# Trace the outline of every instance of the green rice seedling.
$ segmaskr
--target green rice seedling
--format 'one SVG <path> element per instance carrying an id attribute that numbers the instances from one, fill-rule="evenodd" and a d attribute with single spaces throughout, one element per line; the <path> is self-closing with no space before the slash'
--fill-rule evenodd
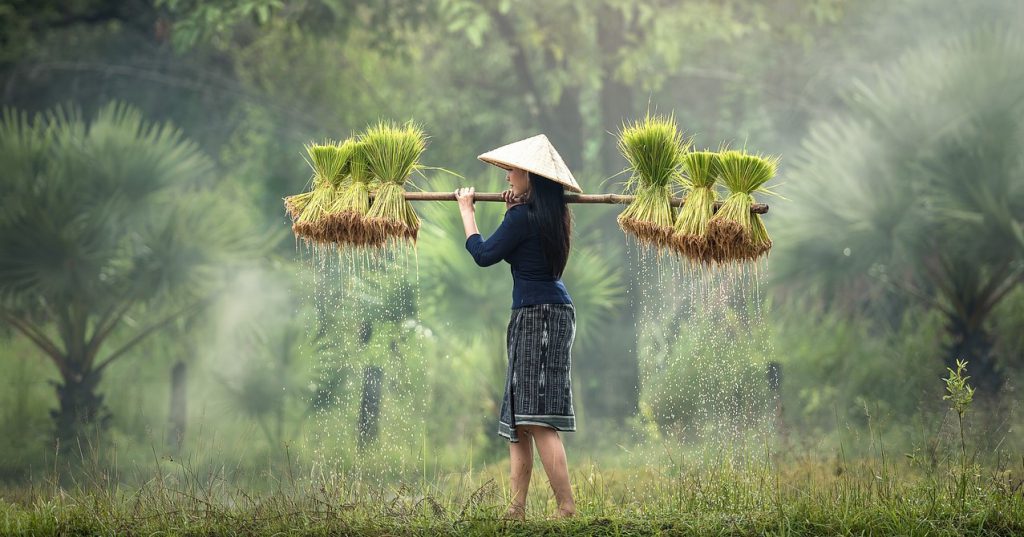
<path id="1" fill-rule="evenodd" d="M 333 141 L 327 141 L 321 144 L 307 144 L 305 148 L 309 157 L 307 161 L 313 170 L 313 188 L 307 199 L 291 199 L 293 208 L 303 205 L 301 210 L 293 224 L 293 230 L 296 235 L 310 241 L 321 243 L 334 242 L 330 230 L 329 222 L 325 218 L 329 209 L 333 205 L 343 178 L 342 174 L 351 152 L 351 148 Z M 286 210 L 288 207 L 288 201 L 286 197 Z"/>
<path id="2" fill-rule="evenodd" d="M 721 172 L 718 153 L 706 150 L 686 152 L 683 159 L 683 168 L 685 175 L 680 177 L 687 194 L 684 204 L 676 218 L 672 243 L 677 252 L 693 261 L 707 263 L 711 261 L 711 253 L 707 233 L 708 221 L 712 218 L 714 204 L 718 197 L 714 185 Z"/>
<path id="3" fill-rule="evenodd" d="M 721 182 L 731 191 L 718 211 L 708 222 L 708 236 L 711 243 L 713 261 L 721 263 L 751 261 L 767 253 L 771 247 L 771 240 L 759 215 L 751 213 L 750 206 L 754 203 L 753 192 L 770 192 L 763 185 L 775 175 L 779 158 L 749 154 L 739 151 L 727 151 L 720 154 Z"/>
<path id="4" fill-rule="evenodd" d="M 633 173 L 625 186 L 626 191 L 634 194 L 635 198 L 617 218 L 618 225 L 625 233 L 633 235 L 639 242 L 659 249 L 671 246 L 671 238 L 673 233 L 674 211 L 670 203 L 671 193 L 670 186 L 673 180 L 678 180 L 684 156 L 691 143 L 678 130 L 673 116 L 661 116 L 648 114 L 643 120 L 624 125 L 618 141 L 618 148 L 629 163 L 628 170 Z"/>
<path id="5" fill-rule="evenodd" d="M 418 160 L 426 146 L 426 137 L 422 130 L 411 121 L 401 125 L 390 121 L 380 121 L 363 135 L 361 139 L 365 146 L 366 161 L 370 172 L 377 181 L 375 197 L 365 219 L 366 240 L 373 244 L 381 244 L 389 239 L 409 241 L 414 244 L 420 227 L 420 221 L 413 207 L 404 197 L 404 185 L 411 173 L 421 167 Z"/>
<path id="6" fill-rule="evenodd" d="M 350 155 L 343 171 L 345 178 L 338 189 L 338 193 L 325 218 L 330 234 L 339 245 L 364 246 L 382 246 L 383 241 L 369 233 L 366 218 L 370 208 L 370 190 L 375 186 L 366 159 L 366 142 L 350 139 L 343 143 Z"/>
<path id="7" fill-rule="evenodd" d="M 290 196 L 283 198 L 286 213 L 292 220 L 294 224 L 308 205 L 313 196 L 314 191 L 320 182 L 319 178 L 323 173 L 323 166 L 325 162 L 331 160 L 327 158 L 328 144 L 308 144 L 304 146 L 310 158 L 307 162 L 313 169 L 313 175 L 309 178 L 313 185 L 313 190 Z M 317 166 L 312 163 L 319 162 L 321 167 L 321 172 L 318 173 Z"/>
<path id="8" fill-rule="evenodd" d="M 299 194 L 285 197 L 284 201 L 286 212 L 293 222 L 298 219 L 299 216 L 308 204 L 314 192 L 310 191 Z"/>

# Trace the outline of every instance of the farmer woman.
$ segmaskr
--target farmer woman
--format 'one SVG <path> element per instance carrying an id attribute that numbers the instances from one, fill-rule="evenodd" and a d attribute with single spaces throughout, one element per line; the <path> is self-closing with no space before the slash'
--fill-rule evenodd
<path id="1" fill-rule="evenodd" d="M 558 518 L 575 515 L 575 505 L 569 481 L 565 451 L 558 431 L 576 431 L 570 377 L 570 351 L 575 335 L 575 308 L 561 279 L 570 251 L 571 215 L 564 198 L 565 189 L 582 192 L 574 178 L 546 136 L 542 134 L 481 154 L 480 160 L 506 169 L 510 188 L 503 193 L 507 210 L 499 227 L 486 241 L 480 236 L 475 220 L 472 187 L 456 190 L 466 236 L 466 247 L 479 266 L 490 266 L 504 259 L 510 264 L 513 279 L 512 308 L 506 336 L 508 363 L 497 433 L 510 441 L 511 484 L 513 498 L 506 517 L 525 519 L 525 508 L 533 461 L 533 443 L 537 448 L 558 505 Z"/>

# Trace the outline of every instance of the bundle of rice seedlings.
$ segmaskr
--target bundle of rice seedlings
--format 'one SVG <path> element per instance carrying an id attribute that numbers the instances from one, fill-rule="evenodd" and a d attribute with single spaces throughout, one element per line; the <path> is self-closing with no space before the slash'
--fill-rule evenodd
<path id="1" fill-rule="evenodd" d="M 680 177 L 687 194 L 684 204 L 675 221 L 672 243 L 678 253 L 692 260 L 707 263 L 711 261 L 711 251 L 707 235 L 707 225 L 713 214 L 714 203 L 718 198 L 714 185 L 721 171 L 718 153 L 706 150 L 688 152 L 684 155 L 682 167 L 685 175 Z"/>
<path id="2" fill-rule="evenodd" d="M 284 202 L 287 215 L 295 222 L 308 204 L 313 195 L 313 191 L 310 191 L 299 194 L 285 197 Z"/>
<path id="3" fill-rule="evenodd" d="M 387 121 L 381 121 L 362 136 L 368 168 L 376 181 L 375 197 L 364 221 L 368 241 L 378 244 L 389 240 L 406 240 L 415 244 L 421 222 L 411 204 L 404 197 L 404 184 L 412 172 L 421 167 L 418 160 L 426 146 L 426 137 L 422 130 L 411 121 L 401 125 Z"/>
<path id="4" fill-rule="evenodd" d="M 775 175 L 779 158 L 755 155 L 737 151 L 725 151 L 719 157 L 721 170 L 720 181 L 731 191 L 719 210 L 708 222 L 708 235 L 712 243 L 712 258 L 718 262 L 751 261 L 768 252 L 771 247 L 771 240 L 759 215 L 751 213 L 750 206 L 754 203 L 753 192 L 770 192 L 763 185 Z"/>
<path id="5" fill-rule="evenodd" d="M 293 223 L 293 230 L 296 235 L 310 241 L 321 243 L 334 242 L 329 223 L 325 217 L 335 200 L 343 177 L 342 173 L 352 149 L 336 142 L 327 141 L 321 144 L 306 144 L 305 148 L 309 157 L 307 161 L 313 170 L 313 188 L 307 199 L 301 194 L 290 202 L 286 197 L 286 207 L 290 212 L 302 207 Z"/>
<path id="6" fill-rule="evenodd" d="M 329 233 L 339 245 L 366 246 L 381 246 L 383 242 L 379 241 L 368 232 L 366 217 L 370 207 L 370 191 L 373 186 L 372 176 L 366 161 L 366 142 L 350 139 L 341 144 L 350 155 L 342 172 L 344 179 L 341 183 L 333 203 L 328 209 L 325 217 Z"/>
<path id="7" fill-rule="evenodd" d="M 623 127 L 618 142 L 619 149 L 628 162 L 632 175 L 624 187 L 636 197 L 617 218 L 618 224 L 623 231 L 634 236 L 639 242 L 659 249 L 670 246 L 673 232 L 674 210 L 670 204 L 671 193 L 670 184 L 679 176 L 684 156 L 690 144 L 677 129 L 673 116 L 653 116 L 649 113 L 644 119 Z"/>

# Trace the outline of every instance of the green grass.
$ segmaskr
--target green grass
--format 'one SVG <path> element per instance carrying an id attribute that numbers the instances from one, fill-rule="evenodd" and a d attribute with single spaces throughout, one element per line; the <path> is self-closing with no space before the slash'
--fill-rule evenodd
<path id="1" fill-rule="evenodd" d="M 241 534 L 344 535 L 857 535 L 1018 535 L 1024 532 L 1024 501 L 1018 472 L 1015 483 L 1008 469 L 969 468 L 967 493 L 962 496 L 957 465 L 931 471 L 907 463 L 864 459 L 841 465 L 835 461 L 793 460 L 744 467 L 727 463 L 697 466 L 675 465 L 603 469 L 594 463 L 569 461 L 579 516 L 570 520 L 547 520 L 556 509 L 539 461 L 535 464 L 526 522 L 500 520 L 508 494 L 505 462 L 476 471 L 436 474 L 428 482 L 411 476 L 407 482 L 384 485 L 348 478 L 311 477 L 311 472 L 301 474 L 293 465 L 256 477 L 272 489 L 261 493 L 228 484 L 223 473 L 205 477 L 181 464 L 177 472 L 160 473 L 135 489 L 116 485 L 105 477 L 88 477 L 67 489 L 43 483 L 0 493 L 0 532 L 5 535 L 85 535 L 89 534 L 170 535 L 237 535 Z"/>
<path id="2" fill-rule="evenodd" d="M 502 520 L 510 497 L 507 459 L 474 468 L 471 451 L 460 468 L 427 467 L 428 451 L 401 463 L 381 457 L 378 449 L 342 463 L 316 464 L 294 459 L 287 444 L 282 454 L 257 471 L 224 462 L 193 463 L 212 452 L 203 448 L 183 457 L 159 457 L 153 445 L 151 468 L 139 468 L 132 456 L 94 453 L 56 459 L 47 478 L 8 488 L 0 487 L 0 535 L 611 535 L 1024 535 L 1024 454 L 1013 450 L 969 448 L 965 418 L 972 409 L 973 391 L 963 361 L 945 379 L 949 410 L 958 413 L 957 435 L 929 437 L 923 450 L 913 443 L 909 453 L 885 444 L 868 417 L 868 446 L 838 440 L 838 449 L 828 450 L 808 435 L 784 428 L 767 438 L 761 429 L 730 432 L 729 438 L 697 443 L 651 430 L 647 440 L 606 454 L 589 445 L 602 459 L 586 459 L 575 447 L 569 451 L 570 478 L 578 512 L 574 519 L 550 520 L 557 510 L 540 461 L 535 459 L 525 521 Z"/>

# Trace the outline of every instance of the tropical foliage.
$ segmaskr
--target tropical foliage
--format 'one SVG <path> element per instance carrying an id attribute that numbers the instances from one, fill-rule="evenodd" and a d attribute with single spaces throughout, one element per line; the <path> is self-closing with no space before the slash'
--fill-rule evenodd
<path id="1" fill-rule="evenodd" d="M 173 125 L 146 122 L 138 110 L 116 102 L 99 110 L 94 120 L 87 123 L 75 109 L 58 108 L 34 116 L 7 110 L 0 131 L 0 157 L 8 190 L 0 220 L 0 294 L 2 318 L 36 346 L 57 368 L 61 381 L 56 385 L 58 409 L 52 412 L 59 437 L 69 446 L 81 428 L 107 425 L 109 417 L 96 388 L 106 368 L 129 353 L 141 341 L 171 323 L 202 308 L 216 292 L 218 279 L 228 275 L 233 265 L 258 251 L 261 237 L 250 212 L 232 190 L 212 182 L 213 163 Z"/>
<path id="2" fill-rule="evenodd" d="M 782 249 L 774 269 L 780 281 L 800 289 L 800 295 L 849 305 L 851 312 L 892 311 L 884 324 L 910 306 L 923 306 L 943 312 L 950 342 L 944 352 L 947 366 L 955 368 L 957 359 L 969 359 L 981 393 L 998 394 L 1006 379 L 994 350 L 990 324 L 994 310 L 1024 281 L 1024 160 L 1019 151 L 1024 137 L 1024 40 L 1006 31 L 982 31 L 951 39 L 942 45 L 913 51 L 878 72 L 872 80 L 859 82 L 847 97 L 851 112 L 813 126 L 790 180 L 801 186 L 791 192 L 792 204 L 779 204 Z"/>

